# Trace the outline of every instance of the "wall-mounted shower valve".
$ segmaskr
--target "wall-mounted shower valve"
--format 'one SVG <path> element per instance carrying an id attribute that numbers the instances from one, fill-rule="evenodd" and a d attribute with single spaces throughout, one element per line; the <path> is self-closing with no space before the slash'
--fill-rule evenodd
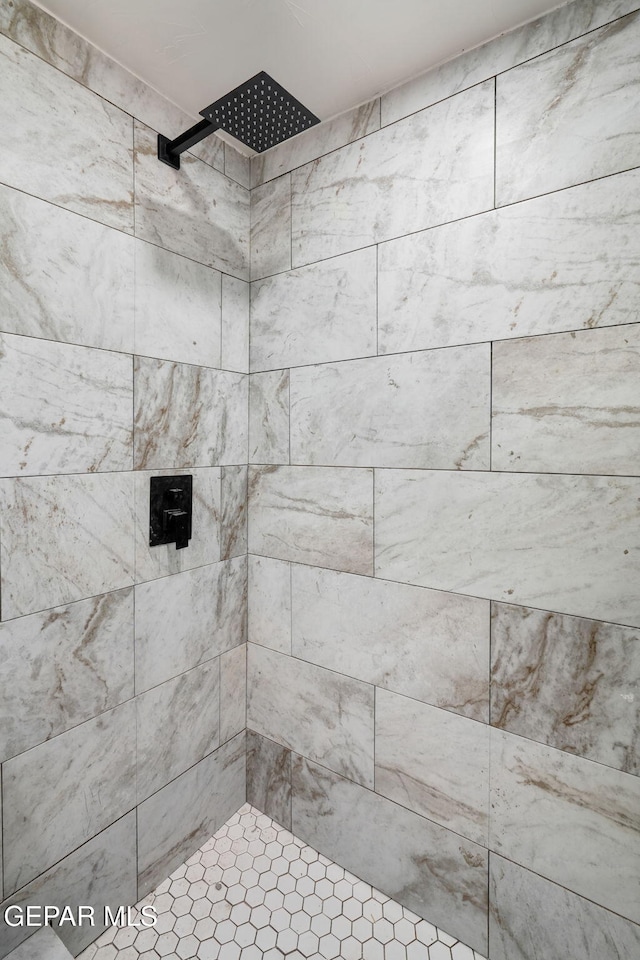
<path id="1" fill-rule="evenodd" d="M 192 476 L 186 476 L 168 476 L 151 478 L 150 487 L 150 547 L 175 542 L 177 550 L 187 547 L 192 534 Z"/>

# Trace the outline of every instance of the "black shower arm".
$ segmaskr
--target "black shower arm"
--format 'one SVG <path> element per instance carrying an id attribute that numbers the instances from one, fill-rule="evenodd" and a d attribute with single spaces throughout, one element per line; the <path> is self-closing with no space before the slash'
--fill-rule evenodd
<path id="1" fill-rule="evenodd" d="M 180 154 L 220 128 L 204 118 L 172 141 L 158 133 L 158 159 L 175 169 L 180 169 Z"/>

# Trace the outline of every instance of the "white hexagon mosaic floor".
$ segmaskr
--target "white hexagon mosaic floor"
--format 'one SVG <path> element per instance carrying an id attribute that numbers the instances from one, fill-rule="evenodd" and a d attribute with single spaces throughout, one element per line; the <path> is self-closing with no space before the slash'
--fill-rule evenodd
<path id="1" fill-rule="evenodd" d="M 478 954 L 327 859 L 248 803 L 150 895 L 136 906 L 151 904 L 159 914 L 155 928 L 111 927 L 80 955 L 80 960 L 283 960 L 450 960 L 485 960 Z"/>

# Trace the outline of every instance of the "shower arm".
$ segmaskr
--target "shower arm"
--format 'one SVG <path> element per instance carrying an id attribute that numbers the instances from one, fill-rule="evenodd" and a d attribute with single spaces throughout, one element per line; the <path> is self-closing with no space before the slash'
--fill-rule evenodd
<path id="1" fill-rule="evenodd" d="M 180 169 L 180 154 L 188 149 L 206 137 L 220 129 L 220 126 L 203 119 L 172 141 L 158 133 L 158 159 L 175 169 Z"/>

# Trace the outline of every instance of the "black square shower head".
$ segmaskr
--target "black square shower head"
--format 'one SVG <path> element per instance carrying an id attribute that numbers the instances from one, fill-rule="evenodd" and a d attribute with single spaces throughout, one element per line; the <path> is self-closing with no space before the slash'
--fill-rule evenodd
<path id="1" fill-rule="evenodd" d="M 262 71 L 200 112 L 205 119 L 259 153 L 319 123 L 319 119 L 266 73 Z"/>

